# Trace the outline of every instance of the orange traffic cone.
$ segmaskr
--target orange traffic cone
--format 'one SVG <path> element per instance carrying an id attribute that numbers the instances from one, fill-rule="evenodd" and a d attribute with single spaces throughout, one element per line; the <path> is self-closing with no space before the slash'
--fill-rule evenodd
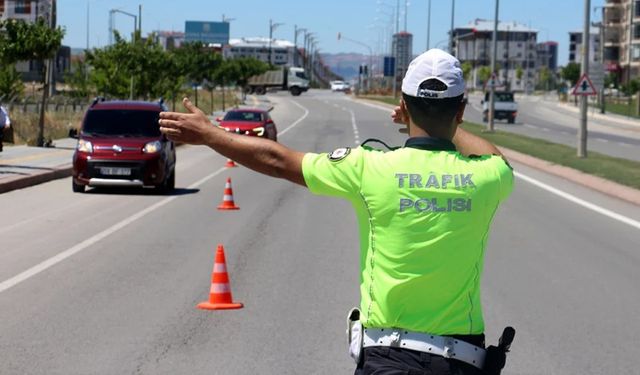
<path id="1" fill-rule="evenodd" d="M 220 210 L 238 210 L 239 208 L 240 207 L 236 206 L 234 202 L 232 189 L 231 184 L 231 180 L 229 177 L 226 182 L 224 191 L 223 200 L 221 204 L 217 207 Z"/>
<path id="2" fill-rule="evenodd" d="M 231 159 L 227 159 L 227 161 L 225 165 L 225 167 L 229 168 L 236 167 L 237 167 L 237 166 L 233 160 Z"/>
<path id="3" fill-rule="evenodd" d="M 242 303 L 233 302 L 229 279 L 226 267 L 226 264 L 223 245 L 218 244 L 215 259 L 212 276 L 212 282 L 210 290 L 209 300 L 202 302 L 197 305 L 197 308 L 207 310 L 230 309 L 238 309 L 243 307 Z"/>

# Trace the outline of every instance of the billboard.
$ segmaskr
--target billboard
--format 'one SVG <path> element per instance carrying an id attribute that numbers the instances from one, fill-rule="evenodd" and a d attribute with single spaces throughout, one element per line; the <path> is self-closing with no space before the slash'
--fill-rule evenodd
<path id="1" fill-rule="evenodd" d="M 386 77 L 392 77 L 394 76 L 395 64 L 395 57 L 391 56 L 385 56 L 384 59 L 383 71 L 383 75 Z"/>
<path id="2" fill-rule="evenodd" d="M 217 44 L 226 45 L 229 41 L 229 22 L 185 21 L 185 42 L 193 42 L 198 41 L 207 44 Z"/>

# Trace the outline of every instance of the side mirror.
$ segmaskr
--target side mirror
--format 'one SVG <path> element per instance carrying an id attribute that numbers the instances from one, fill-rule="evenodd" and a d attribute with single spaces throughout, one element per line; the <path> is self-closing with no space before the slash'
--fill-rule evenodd
<path id="1" fill-rule="evenodd" d="M 480 105 L 484 104 L 484 100 L 481 100 L 480 104 L 482 104 Z"/>
<path id="2" fill-rule="evenodd" d="M 265 123 L 268 124 L 272 124 L 275 122 L 271 119 L 267 119 Z"/>
<path id="3" fill-rule="evenodd" d="M 214 120 L 217 122 L 221 122 L 222 121 L 222 117 L 218 117 Z"/>
<path id="4" fill-rule="evenodd" d="M 75 128 L 70 128 L 68 134 L 69 138 L 79 139 L 78 138 L 78 130 Z"/>

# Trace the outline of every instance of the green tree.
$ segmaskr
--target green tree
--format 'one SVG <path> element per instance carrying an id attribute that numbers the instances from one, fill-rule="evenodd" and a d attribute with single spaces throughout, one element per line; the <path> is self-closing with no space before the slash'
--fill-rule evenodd
<path id="1" fill-rule="evenodd" d="M 550 69 L 547 67 L 542 67 L 539 72 L 539 87 L 543 90 L 547 91 L 550 89 L 552 81 L 552 77 Z"/>
<path id="2" fill-rule="evenodd" d="M 72 68 L 70 73 L 65 74 L 65 81 L 71 89 L 69 93 L 70 96 L 76 98 L 88 98 L 91 94 L 93 90 L 88 76 L 88 64 L 82 61 L 76 61 L 72 64 Z"/>
<path id="3" fill-rule="evenodd" d="M 10 101 L 20 96 L 24 90 L 24 86 L 22 81 L 21 76 L 16 70 L 14 64 L 9 64 L 0 66 L 0 101 Z"/>
<path id="4" fill-rule="evenodd" d="M 199 42 L 184 43 L 180 48 L 172 50 L 180 75 L 186 78 L 187 83 L 193 86 L 197 86 L 201 85 L 207 81 L 214 81 L 213 76 L 216 70 L 222 63 L 222 57 L 219 53 L 208 48 Z M 195 103 L 197 106 L 197 89 L 195 92 Z"/>
<path id="5" fill-rule="evenodd" d="M 167 76 L 175 72 L 173 62 L 167 52 L 163 51 L 160 45 L 149 38 L 145 42 L 136 38 L 130 42 L 123 39 L 119 34 L 115 32 L 115 43 L 105 48 L 87 51 L 86 60 L 91 67 L 89 75 L 91 85 L 95 86 L 98 93 L 107 96 L 119 98 L 136 98 L 151 99 L 166 96 L 171 87 L 167 80 L 176 78 Z"/>
<path id="6" fill-rule="evenodd" d="M 239 86 L 242 87 L 246 86 L 250 77 L 264 73 L 270 69 L 269 65 L 261 61 L 254 58 L 238 58 L 230 60 L 230 63 L 236 66 L 230 70 L 229 82 L 235 83 Z"/>
<path id="7" fill-rule="evenodd" d="M 491 68 L 488 66 L 481 66 L 478 70 L 478 77 L 481 82 L 483 85 L 490 79 L 491 75 Z"/>
<path id="8" fill-rule="evenodd" d="M 470 77 L 473 67 L 472 63 L 468 61 L 466 61 L 460 65 L 463 72 L 463 76 L 465 80 L 465 81 L 469 81 Z"/>
<path id="9" fill-rule="evenodd" d="M 38 62 L 42 68 L 42 75 L 43 91 L 39 122 L 38 146 L 44 146 L 44 125 L 46 104 L 48 96 L 49 86 L 47 70 L 47 65 L 44 61 L 54 57 L 61 45 L 62 39 L 64 35 L 64 31 L 61 27 L 51 28 L 42 17 L 32 23 L 14 19 L 0 21 L 0 42 L 0 62 L 3 64 L 14 64 L 19 61 L 33 60 Z"/>
<path id="10" fill-rule="evenodd" d="M 518 65 L 516 68 L 515 75 L 516 73 L 516 78 L 519 82 L 521 80 L 524 74 L 524 71 L 521 65 Z"/>
<path id="11" fill-rule="evenodd" d="M 571 62 L 566 65 L 565 67 L 561 68 L 561 72 L 560 74 L 563 79 L 569 82 L 571 86 L 576 86 L 577 82 L 580 77 L 580 73 L 581 69 L 579 64 Z"/>

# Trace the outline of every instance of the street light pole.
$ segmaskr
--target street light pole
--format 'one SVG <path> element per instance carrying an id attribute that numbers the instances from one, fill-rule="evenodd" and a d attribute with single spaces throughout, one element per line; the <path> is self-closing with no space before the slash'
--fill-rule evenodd
<path id="1" fill-rule="evenodd" d="M 452 0 L 451 20 L 450 32 L 449 47 L 449 53 L 453 55 L 453 48 L 454 50 L 453 41 L 454 25 L 455 5 L 455 0 Z"/>
<path id="2" fill-rule="evenodd" d="M 268 61 L 269 59 L 269 64 L 272 65 L 272 39 L 273 31 L 278 27 L 285 24 L 281 23 L 274 23 L 270 18 L 269 23 L 270 27 L 269 36 L 269 54 Z"/>
<path id="3" fill-rule="evenodd" d="M 294 25 L 294 66 L 298 66 L 299 64 L 297 43 L 298 34 L 301 32 L 306 32 L 306 28 L 298 28 L 297 25 Z"/>
<path id="4" fill-rule="evenodd" d="M 495 0 L 495 9 L 494 24 L 492 46 L 493 49 L 492 54 L 491 63 L 490 92 L 488 117 L 488 127 L 487 131 L 492 132 L 494 131 L 494 123 L 495 101 L 495 88 L 496 80 L 497 76 L 495 71 L 496 69 L 497 49 L 498 27 L 499 4 L 499 0 Z"/>
<path id="5" fill-rule="evenodd" d="M 583 158 L 587 156 L 587 113 L 588 99 L 586 95 L 581 95 L 580 102 L 580 124 L 577 135 L 577 156 Z M 585 0 L 584 28 L 583 29 L 581 55 L 582 60 L 581 63 L 581 76 L 588 74 L 589 68 L 590 30 L 590 0 Z"/>
<path id="6" fill-rule="evenodd" d="M 426 49 L 429 50 L 430 48 L 430 32 L 431 8 L 431 0 L 428 0 L 428 9 L 427 28 L 427 44 Z"/>
<path id="7" fill-rule="evenodd" d="M 393 82 L 393 97 L 396 98 L 397 96 L 397 89 L 398 67 L 398 52 L 397 54 L 398 46 L 399 22 L 399 0 L 396 0 L 396 21 L 395 38 L 395 42 L 392 38 L 392 43 L 394 63 Z"/>

